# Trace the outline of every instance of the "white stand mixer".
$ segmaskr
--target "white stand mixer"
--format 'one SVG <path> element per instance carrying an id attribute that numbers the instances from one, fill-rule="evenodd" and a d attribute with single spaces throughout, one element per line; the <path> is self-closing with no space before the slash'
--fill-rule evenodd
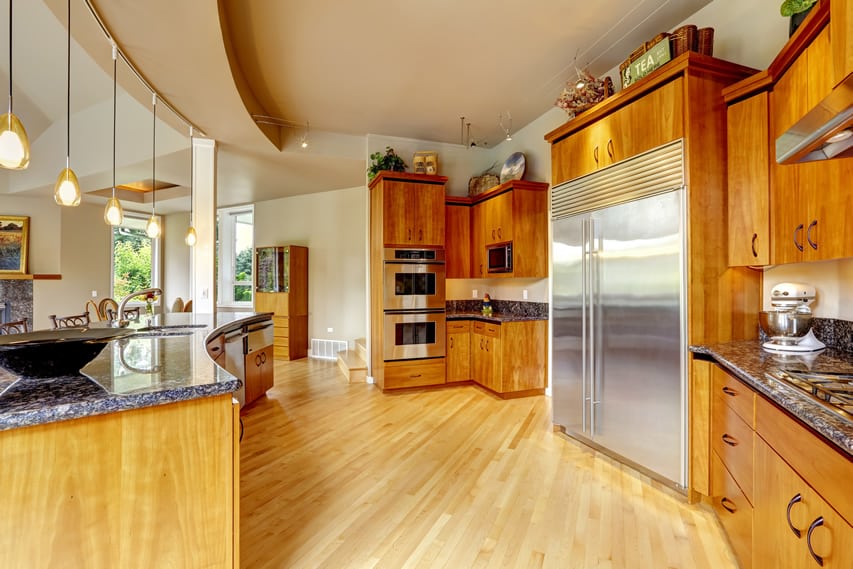
<path id="1" fill-rule="evenodd" d="M 760 323 L 763 330 L 772 339 L 763 344 L 764 349 L 772 352 L 791 353 L 815 352 L 826 348 L 825 344 L 816 338 L 811 329 L 811 325 L 813 318 L 809 305 L 815 301 L 816 295 L 815 288 L 809 285 L 794 283 L 779 283 L 772 288 L 770 302 L 774 310 L 760 312 Z"/>

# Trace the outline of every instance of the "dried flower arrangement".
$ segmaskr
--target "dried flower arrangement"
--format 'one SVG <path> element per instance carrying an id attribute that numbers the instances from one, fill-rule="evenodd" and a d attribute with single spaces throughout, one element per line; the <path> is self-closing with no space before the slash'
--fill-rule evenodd
<path id="1" fill-rule="evenodd" d="M 570 119 L 613 94 L 613 85 L 609 76 L 599 80 L 585 71 L 578 71 L 579 77 L 569 81 L 554 105 L 564 110 Z M 582 87 L 578 87 L 582 82 Z"/>

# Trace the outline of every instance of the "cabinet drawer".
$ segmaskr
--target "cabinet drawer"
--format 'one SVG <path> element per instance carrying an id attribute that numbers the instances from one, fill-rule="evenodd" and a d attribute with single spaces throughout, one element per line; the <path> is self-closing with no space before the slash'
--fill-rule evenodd
<path id="1" fill-rule="evenodd" d="M 384 373 L 384 389 L 390 389 L 435 385 L 445 384 L 445 358 L 435 358 L 427 360 L 417 360 L 398 362 L 386 362 Z"/>
<path id="2" fill-rule="evenodd" d="M 471 321 L 446 321 L 446 333 L 465 333 L 470 331 L 471 325 Z"/>
<path id="3" fill-rule="evenodd" d="M 712 390 L 713 396 L 730 407 L 738 415 L 745 421 L 750 428 L 754 428 L 755 422 L 755 399 L 756 395 L 753 390 L 717 366 L 715 366 L 712 376 Z"/>
<path id="4" fill-rule="evenodd" d="M 274 347 L 289 348 L 289 338 L 285 336 L 285 337 L 274 336 L 273 343 Z"/>
<path id="5" fill-rule="evenodd" d="M 283 316 L 273 316 L 273 320 L 276 330 L 283 330 L 286 332 L 289 326 L 289 317 Z"/>
<path id="6" fill-rule="evenodd" d="M 751 502 L 753 498 L 753 431 L 719 396 L 715 396 L 712 401 L 712 414 L 711 443 L 712 449 L 719 457 L 743 491 L 746 497 Z"/>
<path id="7" fill-rule="evenodd" d="M 500 337 L 500 324 L 489 323 L 478 321 L 474 321 L 472 327 L 474 332 L 478 334 L 484 335 L 489 337 L 498 338 Z"/>
<path id="8" fill-rule="evenodd" d="M 750 569 L 752 565 L 753 508 L 723 464 L 716 452 L 712 452 L 712 496 L 714 509 L 728 536 L 735 554 L 742 569 Z"/>

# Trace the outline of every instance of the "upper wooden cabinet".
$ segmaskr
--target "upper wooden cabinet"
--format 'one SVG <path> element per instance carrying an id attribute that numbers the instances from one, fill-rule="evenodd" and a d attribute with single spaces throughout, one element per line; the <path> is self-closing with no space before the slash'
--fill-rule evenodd
<path id="1" fill-rule="evenodd" d="M 730 266 L 767 265 L 770 258 L 770 213 L 769 209 L 770 165 L 770 141 L 768 121 L 769 117 L 769 96 L 767 92 L 759 92 L 751 97 L 734 103 L 728 107 L 727 118 L 728 162 L 728 257 Z"/>
<path id="2" fill-rule="evenodd" d="M 447 278 L 497 278 L 502 277 L 546 278 L 548 274 L 548 184 L 518 180 L 504 183 L 474 198 L 452 198 L 447 201 L 447 224 L 456 223 L 463 215 L 456 210 L 464 203 L 469 204 L 470 238 L 467 244 L 460 239 L 448 237 L 447 251 L 448 265 Z M 489 273 L 486 255 L 488 245 L 512 242 L 513 258 L 513 271 L 508 273 Z M 454 265 L 452 273 L 449 259 L 464 258 L 467 253 L 470 259 L 470 268 L 465 275 Z"/>
<path id="3" fill-rule="evenodd" d="M 448 197 L 445 208 L 445 260 L 446 278 L 469 278 L 471 263 L 471 212 L 470 201 L 466 198 L 454 198 Z"/>
<path id="4" fill-rule="evenodd" d="M 680 81 L 676 80 L 615 111 L 589 126 L 555 142 L 552 148 L 552 184 L 556 185 L 581 176 L 682 137 L 682 102 Z"/>
<path id="5" fill-rule="evenodd" d="M 382 207 L 382 227 L 383 245 L 388 247 L 407 246 L 430 247 L 443 247 L 445 243 L 445 209 L 444 211 L 446 177 L 384 171 L 379 173 L 369 185 L 370 192 L 380 192 Z"/>
<path id="6" fill-rule="evenodd" d="M 853 70 L 853 0 L 832 0 L 831 7 L 830 31 L 832 39 L 833 71 L 834 83 L 837 84 L 844 80 Z"/>

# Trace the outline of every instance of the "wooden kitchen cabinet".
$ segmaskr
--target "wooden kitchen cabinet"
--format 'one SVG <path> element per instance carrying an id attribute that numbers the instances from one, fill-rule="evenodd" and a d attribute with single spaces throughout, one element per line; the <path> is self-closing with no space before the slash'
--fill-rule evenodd
<path id="1" fill-rule="evenodd" d="M 770 171 L 769 94 L 765 91 L 729 105 L 727 111 L 728 171 L 728 262 L 730 266 L 768 265 L 770 260 Z"/>
<path id="2" fill-rule="evenodd" d="M 248 405 L 265 394 L 274 384 L 274 360 L 273 345 L 245 354 L 244 361 L 245 378 L 244 382 L 245 390 L 245 404 Z"/>
<path id="3" fill-rule="evenodd" d="M 722 459 L 714 452 L 711 457 L 712 498 L 712 505 L 717 516 L 724 528 L 741 569 L 749 569 L 753 567 L 765 567 L 761 565 L 754 565 L 752 547 L 754 511 L 751 503 L 747 500 L 740 487 L 726 468 Z"/>
<path id="4" fill-rule="evenodd" d="M 370 184 L 371 190 L 382 192 L 383 212 L 383 238 L 385 247 L 415 246 L 422 247 L 443 247 L 445 243 L 445 177 L 410 174 L 395 172 L 381 172 Z"/>
<path id="5" fill-rule="evenodd" d="M 471 210 L 470 201 L 466 199 L 459 200 L 448 198 L 445 205 L 445 264 L 446 278 L 469 278 L 471 274 Z"/>
<path id="6" fill-rule="evenodd" d="M 473 278 L 486 278 L 487 274 L 486 244 L 485 240 L 486 230 L 484 210 L 480 207 L 474 206 L 471 212 L 471 238 L 470 249 L 471 269 L 470 273 Z"/>
<path id="7" fill-rule="evenodd" d="M 501 342 L 501 324 L 473 321 L 471 339 L 472 345 L 472 376 L 476 382 L 497 393 L 501 393 L 502 389 L 501 378 L 501 366 L 502 360 L 500 356 Z"/>
<path id="8" fill-rule="evenodd" d="M 393 389 L 441 385 L 446 383 L 446 369 L 445 358 L 434 358 L 421 360 L 406 360 L 385 362 L 384 369 L 384 380 L 383 389 Z"/>
<path id="9" fill-rule="evenodd" d="M 853 73 L 853 0 L 831 0 L 830 30 L 832 41 L 833 71 L 833 78 L 836 85 Z"/>
<path id="10" fill-rule="evenodd" d="M 753 447 L 754 415 L 751 411 L 754 401 L 754 392 L 719 368 L 715 366 L 712 375 L 712 393 L 711 449 L 721 460 L 748 500 L 753 502 Z"/>
<path id="11" fill-rule="evenodd" d="M 289 276 L 288 292 L 270 292 L 254 291 L 255 312 L 272 312 L 274 325 L 274 355 L 275 359 L 293 360 L 306 357 L 308 348 L 308 248 L 290 245 L 286 247 L 289 251 L 287 272 Z"/>
<path id="12" fill-rule="evenodd" d="M 474 381 L 501 396 L 535 395 L 543 393 L 547 383 L 547 355 L 548 351 L 547 330 L 547 320 L 496 323 L 473 321 L 471 331 L 471 374 Z"/>
<path id="13" fill-rule="evenodd" d="M 463 321 L 447 321 L 446 326 L 447 341 L 446 368 L 446 382 L 466 381 L 472 379 L 471 366 L 472 357 L 471 350 L 471 321 L 465 320 Z"/>
<path id="14" fill-rule="evenodd" d="M 552 184 L 556 185 L 574 179 L 679 138 L 683 135 L 681 81 L 677 79 L 624 106 L 613 111 L 585 128 L 578 130 L 554 143 L 552 147 Z"/>
<path id="15" fill-rule="evenodd" d="M 476 206 L 482 209 L 483 221 L 485 236 L 485 245 L 508 242 L 513 240 L 513 202 L 514 194 L 511 192 L 507 192 L 482 202 Z"/>

